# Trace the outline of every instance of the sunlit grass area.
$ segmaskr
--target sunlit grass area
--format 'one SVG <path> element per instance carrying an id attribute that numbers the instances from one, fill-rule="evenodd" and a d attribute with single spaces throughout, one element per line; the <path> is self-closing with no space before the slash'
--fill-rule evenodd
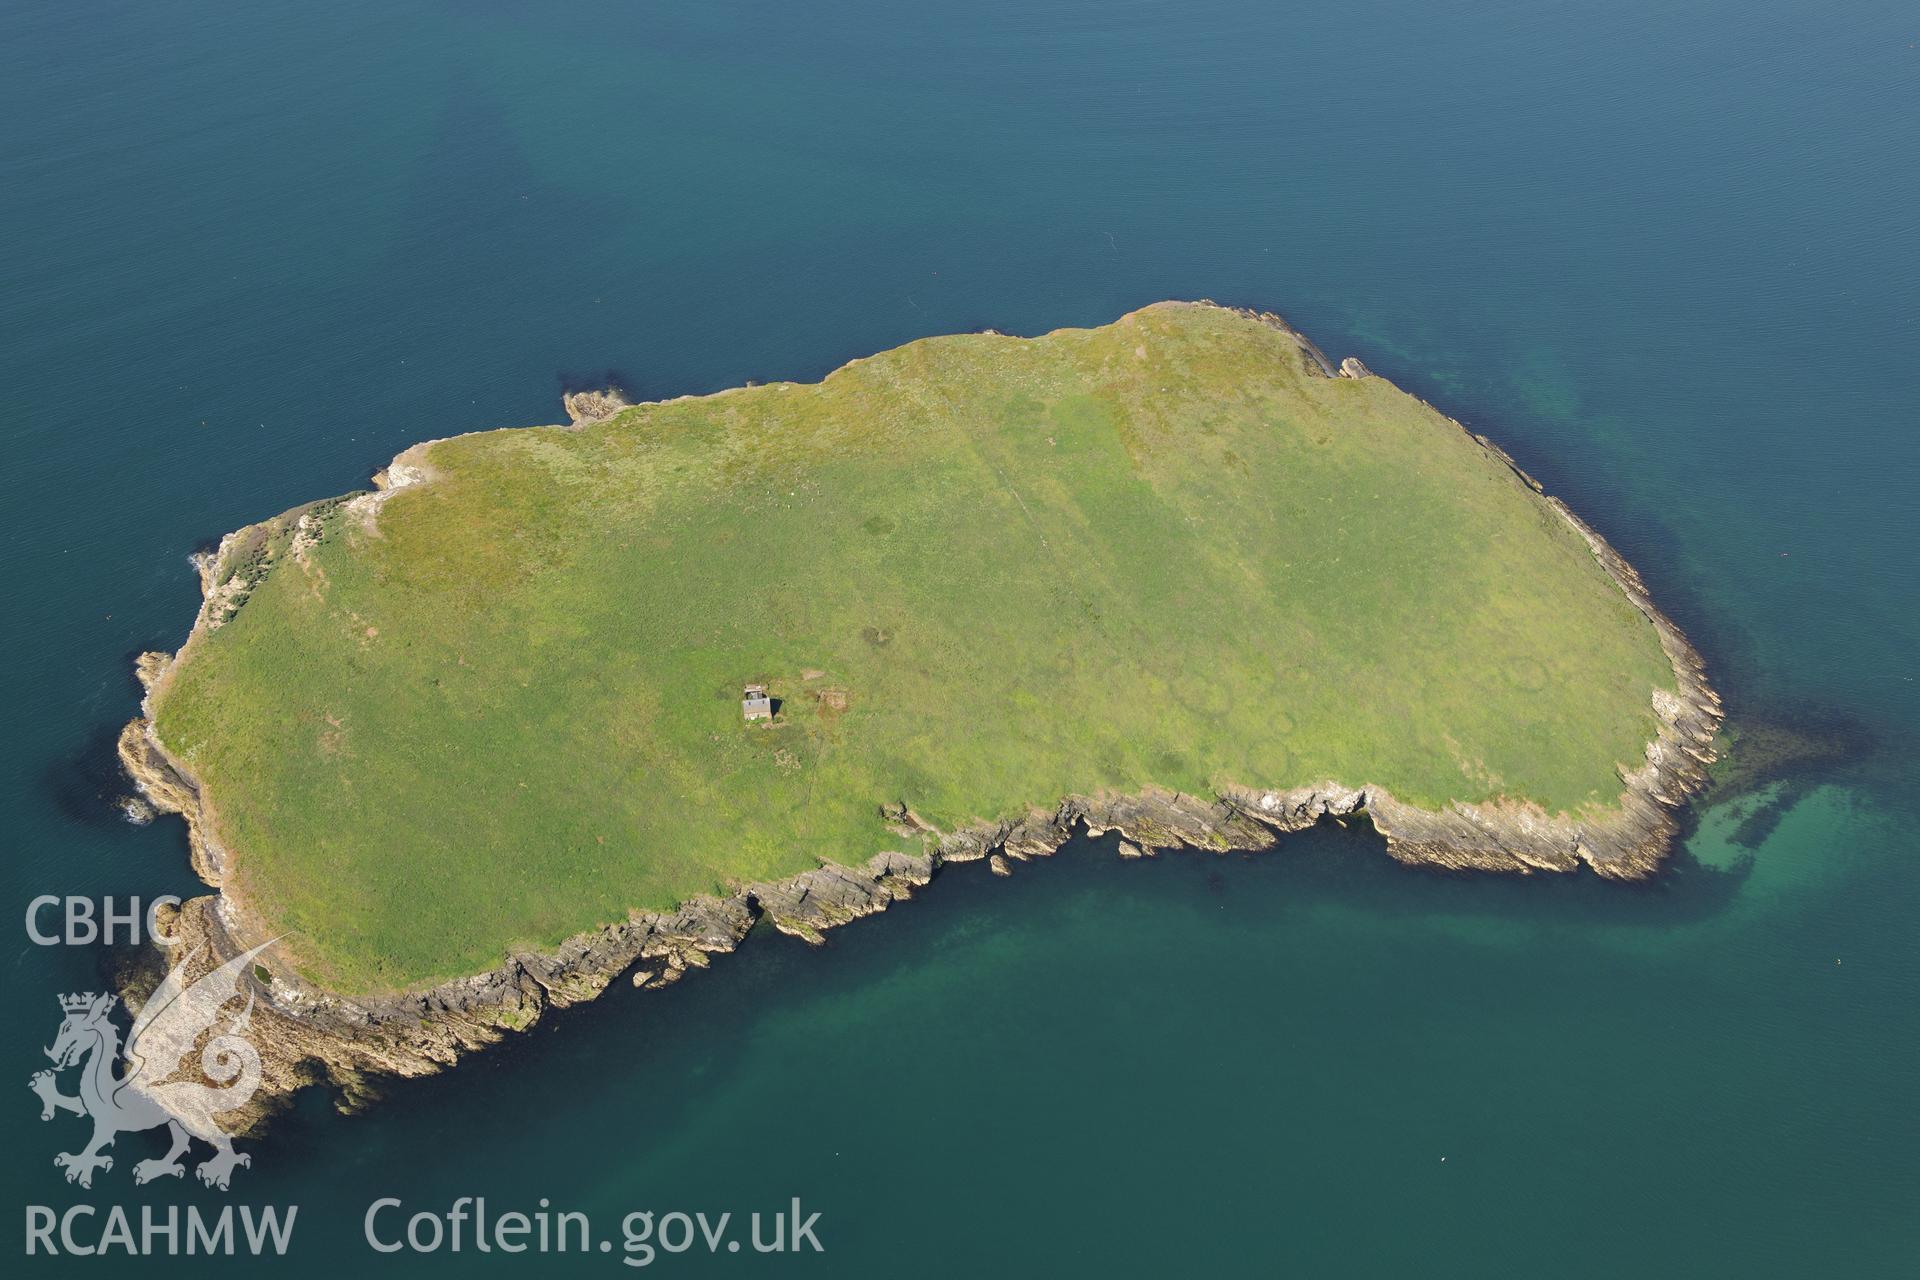
<path id="1" fill-rule="evenodd" d="M 1672 683 L 1653 629 L 1542 499 L 1454 424 L 1382 380 L 1317 377 L 1287 333 L 1220 308 L 1163 304 L 1104 327 L 1024 340 L 989 334 L 932 338 L 846 366 L 817 385 L 778 384 L 637 407 L 599 425 L 497 431 L 442 441 L 425 454 L 435 478 L 392 495 L 370 529 L 348 505 L 317 508 L 320 541 L 294 556 L 284 521 L 258 539 L 267 574 L 226 626 L 199 635 L 155 698 L 160 738 L 207 786 L 246 901 L 291 936 L 309 974 L 345 989 L 395 988 L 490 967 L 511 947 L 546 944 L 637 909 L 900 846 L 878 808 L 900 800 L 943 829 L 1101 790 L 1373 783 L 1426 807 L 1505 796 L 1566 810 L 1611 804 L 1653 730 L 1649 694 Z M 738 699 L 747 681 L 766 682 L 781 708 L 773 724 L 745 724 Z"/>

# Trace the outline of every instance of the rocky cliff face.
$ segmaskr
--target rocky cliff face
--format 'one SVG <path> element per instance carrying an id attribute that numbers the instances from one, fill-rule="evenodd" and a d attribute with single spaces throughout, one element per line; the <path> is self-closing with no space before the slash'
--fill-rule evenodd
<path id="1" fill-rule="evenodd" d="M 568 393 L 563 396 L 563 406 L 572 425 L 579 426 L 611 418 L 631 405 L 619 388 L 610 386 L 604 389 Z"/>
<path id="2" fill-rule="evenodd" d="M 1135 795 L 1073 796 L 1013 818 L 945 833 L 929 825 L 903 803 L 882 804 L 879 816 L 901 844 L 854 866 L 826 865 L 780 881 L 739 886 L 729 896 L 695 898 L 669 913 L 636 913 L 542 952 L 515 954 L 490 971 L 414 993 L 357 998 L 314 988 L 288 975 L 254 981 L 253 1039 L 261 1055 L 265 1080 L 243 1122 L 252 1126 L 306 1084 L 328 1084 L 346 1109 L 365 1104 L 381 1080 L 429 1075 L 560 1008 L 593 998 L 623 974 L 641 988 L 663 987 L 735 948 L 759 920 L 814 943 L 840 924 L 884 910 L 930 882 L 944 865 L 985 859 L 1005 875 L 1020 861 L 1050 855 L 1078 831 L 1119 834 L 1122 856 L 1145 856 L 1164 850 L 1261 850 L 1325 817 L 1365 813 L 1399 862 L 1488 871 L 1573 871 L 1583 864 L 1605 876 L 1628 879 L 1652 875 L 1676 834 L 1675 811 L 1704 786 L 1722 710 L 1698 656 L 1677 628 L 1655 607 L 1638 575 L 1601 537 L 1555 498 L 1547 504 L 1581 534 L 1607 572 L 1656 628 L 1677 685 L 1652 697 L 1657 730 L 1640 767 L 1624 772 L 1618 807 L 1597 816 L 1555 814 L 1521 803 L 1459 805 L 1433 812 L 1402 803 L 1381 787 L 1325 782 L 1284 791 L 1237 784 L 1208 797 L 1151 789 Z M 120 738 L 121 761 L 153 807 L 186 818 L 196 873 L 221 892 L 184 903 L 172 928 L 187 946 L 155 954 L 123 978 L 131 1003 L 151 991 L 165 962 L 184 955 L 195 977 L 265 937 L 229 884 L 229 854 L 218 844 L 212 802 L 188 771 L 167 756 L 144 716 L 129 723 Z M 1324 376 L 1377 377 L 1351 357 L 1337 367 L 1277 315 L 1256 317 L 1289 333 Z M 208 598 L 195 631 L 219 616 L 220 560 L 244 532 L 230 536 L 201 574 Z M 577 423 L 615 411 L 624 401 L 569 396 L 568 413 Z M 138 661 L 147 686 L 164 677 L 173 657 L 150 653 Z M 1490 441 L 1474 437 L 1538 491 L 1541 487 Z"/>

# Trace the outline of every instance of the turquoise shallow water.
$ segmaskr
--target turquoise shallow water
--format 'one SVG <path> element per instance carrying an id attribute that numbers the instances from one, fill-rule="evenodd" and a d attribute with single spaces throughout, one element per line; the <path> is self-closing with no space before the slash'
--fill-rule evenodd
<path id="1" fill-rule="evenodd" d="M 185 554 L 211 536 L 298 501 L 351 488 L 414 439 L 555 417 L 560 389 L 615 378 L 645 396 L 804 376 L 925 333 L 1095 323 L 1167 295 L 1267 306 L 1496 438 L 1615 541 L 1706 653 L 1735 713 L 1830 728 L 1852 748 L 1844 765 L 1785 781 L 1765 822 L 1712 812 L 1658 884 L 1452 879 L 1393 867 L 1360 831 L 1316 831 L 1268 857 L 1122 863 L 1080 846 L 1005 883 L 965 872 L 818 951 L 767 938 L 666 994 L 612 996 L 351 1121 L 310 1105 L 259 1144 L 231 1199 L 301 1206 L 286 1273 L 400 1269 L 361 1243 L 359 1217 L 374 1197 L 586 1208 L 609 1230 L 626 1210 L 820 1210 L 821 1258 L 661 1256 L 668 1271 L 1111 1273 L 1901 1275 L 1920 1261 L 1914 846 L 1917 578 L 1920 34 L 1909 5 L 1359 4 L 1338 11 L 1237 1 L 925 4 L 344 3 L 310 6 L 15 2 L 0 9 L 0 411 L 10 664 L 4 675 L 7 898 L 190 891 L 178 824 L 131 828 L 115 816 L 110 737 L 135 707 L 130 655 L 180 641 L 196 603 Z M 130 1188 L 123 1167 L 81 1196 L 50 1165 L 79 1122 L 42 1125 L 24 1088 L 0 1113 L 10 1252 L 29 1204 L 219 1202 L 191 1187 Z M 23 1081 L 56 1028 L 55 993 L 99 983 L 95 951 L 34 948 L 14 934 L 0 1060 Z M 527 1272 L 526 1259 L 442 1254 L 406 1268 Z M 545 1260 L 545 1273 L 616 1273 L 619 1254 Z M 159 1258 L 156 1274 L 221 1268 Z"/>

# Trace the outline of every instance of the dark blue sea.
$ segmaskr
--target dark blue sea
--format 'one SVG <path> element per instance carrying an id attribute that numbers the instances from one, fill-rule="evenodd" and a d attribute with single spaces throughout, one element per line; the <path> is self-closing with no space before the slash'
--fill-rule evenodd
<path id="1" fill-rule="evenodd" d="M 612 1241 L 629 1211 L 770 1214 L 800 1197 L 825 1253 L 655 1252 L 650 1270 L 750 1275 L 1905 1276 L 1920 1273 L 1920 850 L 1914 837 L 1920 756 L 1920 10 L 1889 0 L 1256 3 L 1252 0 L 262 2 L 0 0 L 0 546 L 6 589 L 0 780 L 6 827 L 0 1182 L 6 1253 L 24 1250 L 30 1206 L 298 1205 L 285 1258 L 23 1258 L 28 1274 L 622 1274 L 637 1255 L 380 1254 L 362 1238 L 369 1203 L 400 1199 L 380 1228 L 481 1195 L 491 1212 L 582 1209 Z M 557 419 L 562 389 L 614 381 L 648 398 L 796 377 L 927 334 L 1096 324 L 1168 296 L 1270 308 L 1499 441 L 1618 545 L 1706 655 L 1735 720 L 1819 750 L 1781 760 L 1758 795 L 1707 812 L 1658 883 L 1446 877 L 1394 866 L 1370 833 L 1329 827 L 1262 858 L 1172 857 L 1132 864 L 1079 845 L 1004 882 L 959 868 L 906 908 L 842 931 L 821 951 L 767 937 L 663 994 L 613 994 L 352 1119 L 314 1097 L 257 1143 L 230 1193 L 129 1180 L 139 1143 L 87 1193 L 66 1185 L 50 1158 L 81 1140 L 76 1116 L 43 1123 L 25 1085 L 60 1021 L 56 995 L 103 982 L 100 949 L 32 946 L 21 924 L 31 896 L 192 892 L 180 824 L 124 822 L 111 739 L 137 708 L 131 656 L 182 641 L 198 603 L 188 553 L 237 525 L 352 487 L 414 440 Z"/>

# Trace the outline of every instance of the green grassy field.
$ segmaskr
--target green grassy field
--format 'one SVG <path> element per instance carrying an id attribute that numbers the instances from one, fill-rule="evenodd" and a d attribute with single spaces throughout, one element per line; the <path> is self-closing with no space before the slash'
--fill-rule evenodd
<path id="1" fill-rule="evenodd" d="M 1222 309 L 1164 304 L 1096 330 L 932 338 L 849 365 L 815 385 L 778 384 L 634 408 L 597 426 L 496 431 L 439 442 L 426 454 L 436 478 L 392 495 L 372 527 L 337 502 L 314 508 L 322 540 L 296 557 L 283 520 L 244 554 L 270 568 L 229 623 L 198 635 L 154 698 L 160 740 L 207 785 L 244 900 L 290 938 L 306 974 L 342 990 L 390 989 L 491 968 L 510 946 L 548 944 L 636 909 L 899 846 L 877 808 L 900 800 L 943 829 L 1106 788 L 1375 784 L 1425 807 L 1505 795 L 1568 811 L 1611 804 L 1654 729 L 1650 691 L 1674 684 L 1651 626 L 1611 583 L 1579 537 L 1503 464 L 1437 413 L 1381 380 L 1314 377 L 1288 334 Z M 775 725 L 742 723 L 740 686 L 759 679 L 784 703 Z"/>

